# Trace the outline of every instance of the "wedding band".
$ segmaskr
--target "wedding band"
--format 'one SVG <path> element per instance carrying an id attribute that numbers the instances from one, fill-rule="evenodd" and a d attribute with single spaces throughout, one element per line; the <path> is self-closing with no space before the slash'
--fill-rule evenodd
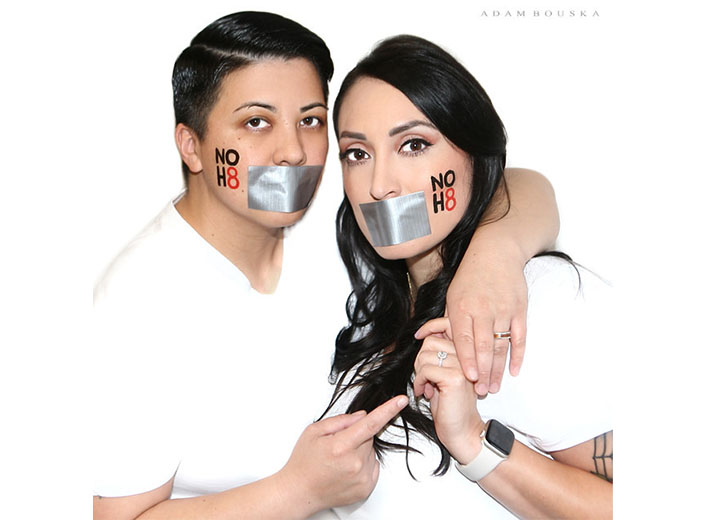
<path id="1" fill-rule="evenodd" d="M 438 365 L 440 367 L 442 367 L 443 361 L 447 356 L 447 352 L 443 351 L 440 351 L 436 353 L 439 360 Z"/>
<path id="2" fill-rule="evenodd" d="M 494 339 L 510 339 L 511 335 L 511 331 L 507 331 L 503 332 L 494 332 Z"/>

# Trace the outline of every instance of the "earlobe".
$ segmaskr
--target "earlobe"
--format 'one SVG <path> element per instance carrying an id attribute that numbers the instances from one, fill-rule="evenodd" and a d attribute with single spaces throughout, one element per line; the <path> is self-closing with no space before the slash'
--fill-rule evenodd
<path id="1" fill-rule="evenodd" d="M 182 160 L 187 166 L 191 173 L 196 174 L 203 171 L 203 166 L 200 157 L 200 150 L 198 137 L 192 129 L 180 122 L 176 127 L 175 132 L 175 141 Z"/>

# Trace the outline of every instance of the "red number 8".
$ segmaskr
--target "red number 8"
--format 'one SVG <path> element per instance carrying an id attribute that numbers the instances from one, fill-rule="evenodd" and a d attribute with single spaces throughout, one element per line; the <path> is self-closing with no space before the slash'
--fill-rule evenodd
<path id="1" fill-rule="evenodd" d="M 446 192 L 446 210 L 451 211 L 455 208 L 456 204 L 456 200 L 454 197 L 455 195 L 454 188 L 448 188 Z"/>
<path id="2" fill-rule="evenodd" d="M 239 186 L 239 180 L 237 176 L 238 174 L 236 168 L 231 166 L 227 170 L 227 184 L 229 188 L 233 189 L 237 189 Z M 231 183 L 234 179 L 234 185 Z"/>

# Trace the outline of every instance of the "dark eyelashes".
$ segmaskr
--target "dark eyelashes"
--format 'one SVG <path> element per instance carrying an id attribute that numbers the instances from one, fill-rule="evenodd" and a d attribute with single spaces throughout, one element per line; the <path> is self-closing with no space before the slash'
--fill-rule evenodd
<path id="1" fill-rule="evenodd" d="M 423 153 L 433 145 L 425 139 L 417 137 L 415 137 L 405 141 L 398 150 L 397 153 L 408 156 L 415 156 Z M 338 156 L 340 161 L 346 161 L 351 164 L 361 162 L 369 158 L 369 154 L 364 150 L 360 148 L 349 148 L 346 150 L 339 152 Z M 411 145 L 416 145 L 421 147 L 415 150 L 405 150 L 403 149 Z M 352 154 L 358 154 L 363 155 L 363 157 L 351 158 Z"/>
<path id="2" fill-rule="evenodd" d="M 365 155 L 369 155 L 365 151 L 359 148 L 350 148 L 338 154 L 341 161 L 345 160 L 349 162 L 359 162 L 366 159 L 368 158 L 366 157 L 354 160 L 350 159 L 351 154 L 360 153 Z"/>
<path id="3" fill-rule="evenodd" d="M 429 147 L 433 145 L 424 139 L 420 138 L 413 138 L 404 142 L 399 149 L 399 153 L 404 153 L 415 155 L 423 152 Z M 422 144 L 424 148 L 417 150 L 412 150 L 405 152 L 403 150 L 406 146 L 413 143 Z"/>

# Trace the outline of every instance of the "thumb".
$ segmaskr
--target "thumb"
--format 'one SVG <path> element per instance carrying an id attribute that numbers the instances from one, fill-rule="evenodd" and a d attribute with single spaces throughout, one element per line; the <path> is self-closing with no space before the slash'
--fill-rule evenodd
<path id="1" fill-rule="evenodd" d="M 421 327 L 418 330 L 415 334 L 415 338 L 420 340 L 432 334 L 445 334 L 452 342 L 453 338 L 453 334 L 451 328 L 449 319 L 445 317 L 430 320 Z"/>

